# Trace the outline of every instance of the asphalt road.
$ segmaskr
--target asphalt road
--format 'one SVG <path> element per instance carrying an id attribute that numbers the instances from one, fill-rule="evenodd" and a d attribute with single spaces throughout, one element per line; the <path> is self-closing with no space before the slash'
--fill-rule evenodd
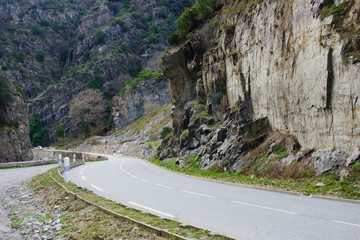
<path id="1" fill-rule="evenodd" d="M 72 169 L 70 173 L 70 180 L 76 184 L 85 187 L 102 196 L 138 209 L 161 216 L 206 229 L 238 239 L 259 239 L 263 240 L 270 239 L 284 240 L 295 239 L 337 239 L 356 240 L 360 239 L 360 204 L 311 198 L 245 187 L 211 182 L 197 179 L 173 173 L 140 159 L 109 156 L 109 161 L 91 163 Z"/>

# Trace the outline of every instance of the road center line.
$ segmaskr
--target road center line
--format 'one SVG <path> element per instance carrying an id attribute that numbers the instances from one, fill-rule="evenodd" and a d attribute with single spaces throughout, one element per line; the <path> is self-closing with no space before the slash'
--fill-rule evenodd
<path id="1" fill-rule="evenodd" d="M 341 221 L 336 220 L 332 220 L 330 221 L 334 222 L 347 225 L 353 226 L 360 227 L 360 225 L 359 224 L 349 223 Z"/>
<path id="2" fill-rule="evenodd" d="M 82 179 L 85 180 L 86 180 L 86 177 L 85 176 L 81 176 Z"/>
<path id="3" fill-rule="evenodd" d="M 150 181 L 143 179 L 140 178 L 138 179 L 146 183 L 150 183 Z"/>
<path id="4" fill-rule="evenodd" d="M 270 210 L 275 211 L 281 212 L 294 215 L 297 215 L 297 213 L 292 212 L 284 210 L 273 208 L 263 206 L 252 204 L 236 201 L 232 200 L 231 202 L 244 205 L 254 207 Z"/>
<path id="5" fill-rule="evenodd" d="M 173 187 L 168 186 L 160 184 L 154 183 L 156 186 L 163 187 L 169 189 L 173 189 Z"/>
<path id="6" fill-rule="evenodd" d="M 98 190 L 99 191 L 103 192 L 104 190 L 98 187 L 93 184 L 90 184 L 90 186 Z"/>
<path id="7" fill-rule="evenodd" d="M 207 195 L 193 192 L 185 190 L 180 190 L 183 192 L 195 195 L 202 196 L 202 197 L 215 198 L 214 196 Z"/>
<path id="8" fill-rule="evenodd" d="M 172 215 L 158 210 L 148 207 L 141 205 L 137 203 L 131 202 L 127 202 L 130 204 L 138 207 L 142 209 L 144 209 L 150 212 L 156 213 L 160 215 L 168 218 L 173 219 L 176 217 Z"/>

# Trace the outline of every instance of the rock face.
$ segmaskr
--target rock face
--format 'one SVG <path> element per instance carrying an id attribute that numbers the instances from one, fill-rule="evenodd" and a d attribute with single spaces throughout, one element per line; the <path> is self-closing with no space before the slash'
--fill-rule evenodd
<path id="1" fill-rule="evenodd" d="M 0 128 L 0 163 L 11 162 L 28 161 L 32 160 L 31 145 L 29 135 L 29 125 L 28 121 L 26 105 L 23 100 L 21 94 L 16 90 L 12 84 L 11 85 L 12 91 L 15 98 L 15 101 L 6 109 L 5 114 L 5 118 L 8 123 L 13 123 L 13 127 L 5 126 Z"/>
<path id="2" fill-rule="evenodd" d="M 148 113 L 166 104 L 170 104 L 170 95 L 168 79 L 165 76 L 160 78 L 151 80 L 151 81 L 144 82 L 134 89 L 126 92 L 117 97 L 113 97 L 113 121 L 115 125 L 117 130 L 119 130 L 131 124 L 138 119 Z"/>
<path id="3" fill-rule="evenodd" d="M 266 0 L 256 4 L 252 1 L 227 1 L 222 9 L 200 27 L 192 32 L 191 37 L 183 41 L 164 55 L 163 60 L 165 74 L 170 80 L 173 107 L 172 111 L 174 136 L 163 141 L 156 156 L 161 159 L 179 156 L 178 164 L 183 166 L 196 161 L 202 168 L 231 172 L 242 170 L 252 173 L 296 178 L 305 174 L 315 174 L 320 175 L 326 172 L 340 173 L 359 157 L 355 152 L 350 158 L 349 153 L 359 146 L 360 140 L 359 98 L 360 94 L 360 47 L 359 42 L 360 30 L 359 13 L 360 3 L 356 1 L 339 1 L 337 12 L 330 12 L 332 1 L 281 0 L 277 1 Z"/>
<path id="4" fill-rule="evenodd" d="M 272 129 L 296 136 L 302 148 L 328 149 L 334 146 L 350 152 L 360 144 L 360 103 L 358 99 L 360 95 L 360 63 L 355 54 L 360 52 L 359 38 L 360 34 L 359 11 L 360 1 L 348 1 L 343 6 L 343 10 L 334 15 L 324 16 L 320 10 L 329 5 L 328 1 L 285 0 L 271 1 L 266 0 L 256 6 L 248 7 L 246 2 L 230 2 L 212 22 L 206 23 L 193 34 L 191 38 L 167 53 L 163 59 L 166 75 L 169 76 L 173 103 L 174 133 L 179 140 L 181 122 L 185 115 L 186 110 L 184 106 L 188 101 L 196 99 L 205 103 L 215 114 L 227 108 L 235 108 L 245 101 L 251 106 L 251 119 L 267 118 Z"/>

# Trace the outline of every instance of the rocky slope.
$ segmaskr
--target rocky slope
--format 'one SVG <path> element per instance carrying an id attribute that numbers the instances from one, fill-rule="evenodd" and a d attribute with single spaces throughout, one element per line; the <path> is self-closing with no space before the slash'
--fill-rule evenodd
<path id="1" fill-rule="evenodd" d="M 121 156 L 131 156 L 141 158 L 148 158 L 152 156 L 160 144 L 162 133 L 166 127 L 171 129 L 172 122 L 171 115 L 171 103 L 157 108 L 153 111 L 147 112 L 140 118 L 125 127 L 122 128 L 115 132 L 110 136 L 98 136 L 88 139 L 82 144 L 76 148 L 77 151 L 110 154 Z M 135 88 L 134 92 L 138 92 Z"/>
<path id="2" fill-rule="evenodd" d="M 224 6 L 216 15 L 190 34 L 190 38 L 170 50 L 163 58 L 165 74 L 169 78 L 174 110 L 172 114 L 173 119 L 174 137 L 163 142 L 157 157 L 163 157 L 196 155 L 201 157 L 201 164 L 203 168 L 218 167 L 236 170 L 250 168 L 256 172 L 271 171 L 301 161 L 301 170 L 313 169 L 325 162 L 338 156 L 338 160 L 331 163 L 335 170 L 344 166 L 350 154 L 344 151 L 358 151 L 360 140 L 359 112 L 360 104 L 358 100 L 360 93 L 359 77 L 360 73 L 359 41 L 360 33 L 360 3 L 356 1 L 337 1 L 335 6 L 332 1 L 269 1 L 265 0 L 258 3 L 251 1 L 227 1 Z M 333 148 L 338 148 L 343 150 L 330 150 L 320 158 L 303 149 L 327 150 Z M 288 156 L 288 160 L 280 161 Z"/>
<path id="3" fill-rule="evenodd" d="M 2 123 L 0 126 L 0 163 L 9 162 L 28 161 L 32 159 L 31 145 L 29 135 L 29 126 L 26 109 L 26 105 L 23 100 L 21 94 L 16 90 L 14 86 L 10 82 L 10 90 L 15 99 L 10 104 L 4 111 L 0 110 L 1 112 Z"/>
<path id="4" fill-rule="evenodd" d="M 23 94 L 29 106 L 28 113 L 31 121 L 34 113 L 41 119 L 41 127 L 45 130 L 42 144 L 47 144 L 55 139 L 54 131 L 61 122 L 68 133 L 72 133 L 67 114 L 70 100 L 81 91 L 90 87 L 100 89 L 108 101 L 124 86 L 126 81 L 135 77 L 143 68 L 156 69 L 160 58 L 167 45 L 167 36 L 173 31 L 175 19 L 181 12 L 184 7 L 191 5 L 193 1 L 188 0 L 178 1 L 136 1 L 88 0 L 84 1 L 74 0 L 49 1 L 41 0 L 33 1 L 19 0 L 15 1 L 4 1 L 0 4 L 1 20 L 0 59 L 1 71 L 8 71 L 9 75 L 16 85 L 24 89 Z"/>
<path id="5" fill-rule="evenodd" d="M 141 83 L 137 88 L 131 90 L 124 93 L 117 97 L 114 97 L 112 102 L 113 104 L 113 121 L 118 131 L 125 127 L 132 124 L 136 120 L 162 106 L 170 103 L 170 94 L 168 82 L 167 78 L 161 75 L 161 76 L 152 80 Z"/>

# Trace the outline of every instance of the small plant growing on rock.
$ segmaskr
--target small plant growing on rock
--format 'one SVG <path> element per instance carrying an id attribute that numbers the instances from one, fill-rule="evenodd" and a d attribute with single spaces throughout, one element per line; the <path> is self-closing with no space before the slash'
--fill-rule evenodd
<path id="1" fill-rule="evenodd" d="M 167 135 L 168 136 L 171 132 L 172 134 L 173 129 L 170 127 L 164 127 L 161 132 L 160 135 L 160 139 L 165 139 Z"/>

